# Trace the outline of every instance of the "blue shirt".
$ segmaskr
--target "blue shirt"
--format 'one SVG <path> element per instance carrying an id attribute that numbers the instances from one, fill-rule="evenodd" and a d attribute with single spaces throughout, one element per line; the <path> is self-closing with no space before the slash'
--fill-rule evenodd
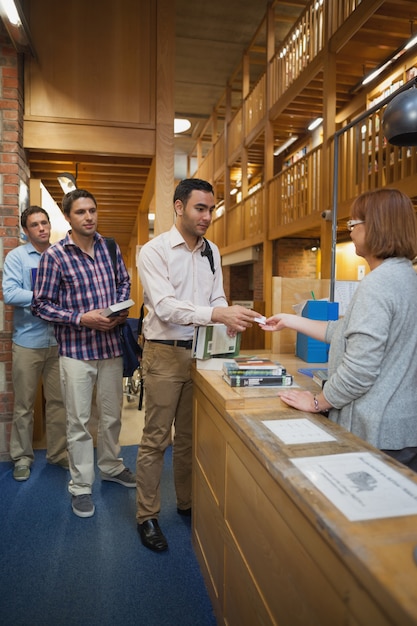
<path id="1" fill-rule="evenodd" d="M 55 324 L 55 330 L 60 355 L 80 360 L 99 360 L 121 356 L 122 352 L 120 337 L 120 330 L 118 326 L 108 331 L 101 331 L 82 326 L 80 322 L 83 314 L 93 310 L 106 308 L 112 304 L 128 299 L 130 294 L 130 279 L 118 245 L 116 250 L 117 260 L 117 282 L 115 276 L 111 256 L 103 237 L 96 232 L 94 236 L 94 257 L 89 256 L 73 242 L 70 231 L 64 239 L 50 246 L 43 254 L 39 265 L 32 304 L 32 311 L 37 315 Z"/>
<path id="2" fill-rule="evenodd" d="M 3 275 L 3 297 L 5 304 L 13 305 L 13 342 L 20 346 L 28 348 L 46 348 L 56 344 L 53 325 L 32 315 L 30 306 L 33 294 L 33 273 L 38 267 L 41 255 L 30 242 L 12 250 L 8 253 L 4 262 Z"/>

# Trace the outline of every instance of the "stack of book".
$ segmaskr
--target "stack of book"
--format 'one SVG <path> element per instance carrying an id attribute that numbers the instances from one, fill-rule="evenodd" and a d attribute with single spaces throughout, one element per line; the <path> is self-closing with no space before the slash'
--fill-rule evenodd
<path id="1" fill-rule="evenodd" d="M 238 357 L 232 361 L 223 362 L 223 378 L 231 387 L 275 386 L 279 387 L 292 385 L 293 381 L 293 376 L 288 374 L 283 366 L 279 363 L 266 358 Z"/>

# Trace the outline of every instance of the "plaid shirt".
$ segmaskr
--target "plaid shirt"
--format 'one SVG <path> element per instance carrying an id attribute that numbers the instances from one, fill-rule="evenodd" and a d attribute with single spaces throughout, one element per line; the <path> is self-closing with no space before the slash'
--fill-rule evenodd
<path id="1" fill-rule="evenodd" d="M 104 238 L 96 232 L 94 239 L 94 259 L 84 252 L 72 241 L 70 231 L 64 239 L 48 248 L 43 254 L 39 264 L 32 305 L 32 313 L 54 324 L 60 355 L 81 360 L 101 360 L 120 356 L 122 351 L 118 326 L 107 332 L 100 331 L 81 326 L 80 321 L 83 314 L 92 310 L 105 308 L 114 303 L 128 299 L 130 294 L 130 279 L 119 249 L 117 246 L 117 287 L 111 257 Z"/>

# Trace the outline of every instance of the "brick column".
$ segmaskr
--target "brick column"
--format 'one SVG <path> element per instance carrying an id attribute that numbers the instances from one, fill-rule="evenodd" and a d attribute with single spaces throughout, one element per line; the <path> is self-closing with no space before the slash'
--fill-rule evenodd
<path id="1" fill-rule="evenodd" d="M 23 61 L 12 45 L 3 24 L 0 19 L 0 276 L 2 280 L 3 263 L 6 253 L 18 245 L 19 237 L 19 198 L 24 192 L 29 176 L 23 145 Z M 9 460 L 9 444 L 13 405 L 13 391 L 11 379 L 11 347 L 12 325 L 12 307 L 4 305 L 2 292 L 0 292 L 0 461 Z"/>

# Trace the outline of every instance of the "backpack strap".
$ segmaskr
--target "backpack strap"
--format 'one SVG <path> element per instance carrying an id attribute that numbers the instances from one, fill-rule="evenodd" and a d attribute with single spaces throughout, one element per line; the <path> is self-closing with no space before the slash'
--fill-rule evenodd
<path id="1" fill-rule="evenodd" d="M 212 273 L 214 274 L 215 272 L 214 262 L 212 249 L 207 239 L 203 237 L 204 243 L 204 247 L 202 251 L 201 252 L 202 257 L 206 256 L 208 258 L 210 265 Z"/>
<path id="2" fill-rule="evenodd" d="M 104 237 L 110 255 L 111 257 L 113 268 L 115 276 L 116 282 L 117 284 L 117 260 L 116 243 L 114 238 L 106 237 Z"/>

